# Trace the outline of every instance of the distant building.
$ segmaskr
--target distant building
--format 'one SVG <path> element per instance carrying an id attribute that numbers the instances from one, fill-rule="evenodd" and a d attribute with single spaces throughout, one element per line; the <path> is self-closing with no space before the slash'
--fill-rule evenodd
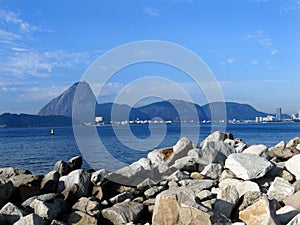
<path id="1" fill-rule="evenodd" d="M 277 121 L 281 121 L 282 119 L 282 109 L 280 108 L 276 108 L 276 119 Z"/>

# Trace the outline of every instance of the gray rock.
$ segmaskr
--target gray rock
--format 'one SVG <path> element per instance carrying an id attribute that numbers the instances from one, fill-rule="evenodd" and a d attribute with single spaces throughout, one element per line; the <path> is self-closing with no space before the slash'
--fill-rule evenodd
<path id="1" fill-rule="evenodd" d="M 50 225 L 67 225 L 67 224 L 61 221 L 55 220 L 53 220 Z"/>
<path id="2" fill-rule="evenodd" d="M 188 188 L 194 191 L 195 192 L 199 192 L 206 189 L 209 189 L 217 184 L 218 183 L 214 180 L 204 179 L 206 180 L 185 180 L 179 181 L 179 184 L 184 187 Z"/>
<path id="3" fill-rule="evenodd" d="M 295 189 L 295 192 L 298 192 L 300 189 L 300 180 L 295 181 L 293 184 L 292 184 Z"/>
<path id="4" fill-rule="evenodd" d="M 20 218 L 20 220 L 19 220 L 15 223 L 12 225 L 44 225 L 44 222 L 42 218 L 37 215 L 32 213 L 33 214 L 30 214 L 26 216 Z"/>
<path id="5" fill-rule="evenodd" d="M 219 141 L 223 142 L 226 138 L 226 134 L 220 131 L 216 131 L 214 132 L 208 136 L 201 142 L 200 147 L 201 148 L 205 148 L 205 147 L 207 143 L 207 142 L 211 142 L 211 141 L 215 142 L 219 142 Z"/>
<path id="6" fill-rule="evenodd" d="M 184 137 L 182 137 L 175 145 L 173 148 L 174 153 L 175 155 L 180 153 L 182 152 L 186 153 L 190 150 L 194 148 L 192 143 L 188 138 Z"/>
<path id="7" fill-rule="evenodd" d="M 154 186 L 158 185 L 158 182 L 156 182 L 150 179 L 151 178 L 146 178 L 146 179 L 137 185 L 137 188 L 140 190 L 144 190 Z"/>
<path id="8" fill-rule="evenodd" d="M 278 219 L 281 223 L 282 224 L 286 224 L 297 215 L 300 213 L 300 211 L 294 208 L 294 207 L 289 206 L 285 206 L 281 208 L 276 211 L 276 214 Z"/>
<path id="9" fill-rule="evenodd" d="M 135 197 L 131 194 L 133 193 L 128 192 L 124 192 L 122 193 L 121 193 L 109 199 L 109 201 L 113 204 L 119 203 L 125 201 L 127 199 L 131 200 Z"/>
<path id="10" fill-rule="evenodd" d="M 53 170 L 58 172 L 61 176 L 64 176 L 71 172 L 71 170 L 68 164 L 62 160 L 58 160 L 60 161 L 57 161 L 53 169 Z"/>
<path id="11" fill-rule="evenodd" d="M 262 177 L 269 171 L 273 168 L 273 164 L 261 157 L 253 154 L 241 153 L 235 153 L 237 154 L 232 154 L 227 158 L 225 163 L 225 167 L 231 170 L 237 177 L 242 179 L 245 180 L 249 180 L 256 179 Z"/>
<path id="12" fill-rule="evenodd" d="M 72 158 L 67 161 L 67 165 L 68 164 L 71 171 L 79 169 L 81 169 L 82 165 L 82 157 L 80 156 L 76 156 Z"/>
<path id="13" fill-rule="evenodd" d="M 241 141 L 239 142 L 237 142 L 234 146 L 235 149 L 237 153 L 241 153 L 249 146 L 247 144 Z"/>
<path id="14" fill-rule="evenodd" d="M 237 204 L 239 200 L 239 194 L 235 187 L 233 186 L 229 186 L 224 189 L 223 190 L 222 188 L 217 197 L 217 201 L 215 202 L 214 209 L 217 212 L 224 215 L 228 218 L 232 217 L 231 216 L 231 214 L 234 208 Z"/>
<path id="15" fill-rule="evenodd" d="M 98 220 L 95 218 L 87 214 L 80 211 L 74 211 L 70 216 L 67 222 L 68 225 L 96 225 L 98 224 Z"/>
<path id="16" fill-rule="evenodd" d="M 242 197 L 245 193 L 250 192 L 259 192 L 261 191 L 259 185 L 257 183 L 250 181 L 244 181 L 239 183 L 235 186 L 239 194 L 239 197 Z"/>
<path id="17" fill-rule="evenodd" d="M 181 180 L 187 179 L 191 178 L 190 177 L 189 173 L 185 171 L 178 170 L 166 178 L 167 181 L 175 181 L 177 182 Z"/>
<path id="18" fill-rule="evenodd" d="M 287 225 L 300 225 L 300 214 L 299 214 L 295 216 Z"/>
<path id="19" fill-rule="evenodd" d="M 109 172 L 108 171 L 104 169 L 99 169 L 101 170 L 98 170 L 91 175 L 91 181 L 94 185 L 99 186 L 106 180 L 109 174 Z"/>
<path id="20" fill-rule="evenodd" d="M 291 158 L 287 161 L 286 161 L 285 165 L 287 170 L 295 176 L 297 180 L 300 180 L 300 169 L 299 165 L 300 155 L 298 155 L 300 154 L 296 155 Z"/>
<path id="21" fill-rule="evenodd" d="M 65 196 L 66 196 L 71 192 L 74 197 L 78 199 L 81 197 L 85 197 L 88 196 L 90 184 L 90 174 L 86 171 L 79 169 L 80 170 L 75 170 L 71 172 L 66 176 L 61 177 L 59 180 L 58 188 L 58 192 L 64 192 Z"/>
<path id="22" fill-rule="evenodd" d="M 118 203 L 109 208 L 103 209 L 102 212 L 102 216 L 111 222 L 115 225 L 119 225 L 123 223 L 134 222 L 138 222 L 142 214 L 143 208 L 144 208 L 143 204 L 142 204 L 135 202 L 125 202 L 121 203 Z"/>
<path id="23" fill-rule="evenodd" d="M 15 189 L 13 183 L 9 180 L 5 178 L 1 178 L 0 176 L 0 207 L 7 203 L 7 202 L 14 190 Z"/>
<path id="24" fill-rule="evenodd" d="M 0 177 L 3 178 L 9 179 L 10 178 L 14 176 L 16 176 L 22 174 L 31 174 L 31 172 L 27 170 L 23 169 L 15 169 L 11 167 L 7 167 L 5 168 L 0 168 Z"/>
<path id="25" fill-rule="evenodd" d="M 69 207 L 68 206 L 66 202 L 62 199 L 61 199 L 56 198 L 51 201 L 47 202 L 48 201 L 42 201 L 37 199 L 33 201 L 30 205 L 31 209 L 32 207 L 34 211 L 34 213 L 43 218 L 45 218 L 51 220 L 56 219 L 63 214 L 67 212 Z"/>
<path id="26" fill-rule="evenodd" d="M 145 197 L 148 198 L 154 197 L 159 193 L 165 189 L 163 186 L 155 186 L 150 188 L 144 192 Z"/>
<path id="27" fill-rule="evenodd" d="M 270 200 L 275 199 L 278 201 L 282 201 L 283 200 L 287 197 L 293 194 L 294 192 L 295 191 L 293 186 L 289 182 L 282 178 L 278 177 L 276 177 L 274 181 L 270 187 L 267 193 L 268 197 Z"/>
<path id="28" fill-rule="evenodd" d="M 203 165 L 207 165 L 210 163 L 217 163 L 222 165 L 223 167 L 224 165 L 225 161 L 228 156 L 236 152 L 234 148 L 231 146 L 221 141 L 209 141 L 204 145 L 200 152 L 201 164 Z"/>
<path id="29" fill-rule="evenodd" d="M 101 214 L 100 208 L 100 204 L 96 201 L 94 201 L 90 199 L 85 197 L 81 197 L 78 202 L 73 205 L 72 208 L 73 210 L 77 210 L 85 213 L 96 218 L 99 218 Z"/>
<path id="30" fill-rule="evenodd" d="M 263 156 L 267 151 L 268 150 L 266 146 L 261 144 L 257 145 L 252 145 L 247 148 L 242 152 L 244 153 L 255 154 L 259 156 Z"/>
<path id="31" fill-rule="evenodd" d="M 190 171 L 190 172 L 197 171 L 198 171 L 199 164 L 201 163 L 200 154 L 199 156 L 200 150 L 195 148 L 188 151 L 187 156 L 180 157 L 174 162 L 173 167 L 179 170 Z"/>
<path id="32" fill-rule="evenodd" d="M 201 174 L 202 175 L 207 178 L 214 179 L 212 180 L 216 180 L 221 176 L 222 170 L 222 166 L 219 164 L 215 163 L 211 163 L 206 166 L 205 167 L 202 171 Z"/>
<path id="33" fill-rule="evenodd" d="M 40 195 L 38 196 L 34 196 L 30 198 L 29 198 L 26 200 L 21 204 L 24 208 L 29 207 L 30 207 L 30 205 L 33 201 L 37 199 L 43 201 L 50 201 L 59 196 L 59 194 L 55 193 L 49 193 L 47 194 Z"/>
<path id="34" fill-rule="evenodd" d="M 195 193 L 196 197 L 201 201 L 209 199 L 211 199 L 213 195 L 212 194 L 209 190 L 203 190 L 199 192 L 197 192 Z"/>
<path id="35" fill-rule="evenodd" d="M 17 221 L 24 216 L 28 215 L 27 214 L 25 211 L 19 208 L 13 204 L 9 202 L 5 206 L 4 205 L 0 211 L 0 215 L 2 215 L 7 222 L 11 224 L 15 223 Z"/>
<path id="36" fill-rule="evenodd" d="M 40 188 L 42 193 L 53 193 L 57 191 L 57 187 L 59 180 L 60 176 L 58 172 L 56 171 L 50 171 L 50 172 L 46 174 L 43 178 L 41 182 L 41 186 Z"/>
<path id="37" fill-rule="evenodd" d="M 258 201 L 258 200 L 262 198 L 262 193 L 260 192 L 248 192 L 243 195 L 241 206 L 240 204 L 239 209 L 239 211 L 241 211 L 245 209 L 249 206 L 253 204 Z"/>

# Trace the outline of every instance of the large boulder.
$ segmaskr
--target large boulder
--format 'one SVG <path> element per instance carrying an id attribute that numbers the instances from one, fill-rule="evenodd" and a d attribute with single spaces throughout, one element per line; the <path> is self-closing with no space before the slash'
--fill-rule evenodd
<path id="1" fill-rule="evenodd" d="M 298 155 L 300 154 L 296 155 L 291 158 L 287 161 L 286 160 L 285 166 L 289 172 L 293 174 L 296 178 L 298 180 L 300 180 L 300 166 L 299 168 L 300 155 Z"/>
<path id="2" fill-rule="evenodd" d="M 275 210 L 272 203 L 268 200 L 267 195 L 260 199 L 260 200 L 248 207 L 242 211 L 239 212 L 239 218 L 248 225 L 280 225 L 280 223 L 277 219 L 276 217 Z"/>
<path id="3" fill-rule="evenodd" d="M 43 178 L 41 182 L 41 188 L 40 186 L 41 192 L 42 193 L 53 193 L 57 191 L 57 187 L 60 176 L 60 174 L 56 171 L 50 171 L 50 172 L 46 174 Z"/>
<path id="4" fill-rule="evenodd" d="M 66 162 L 65 162 L 61 160 L 56 162 L 56 163 L 54 167 L 54 171 L 56 171 L 62 176 L 67 175 L 72 171 L 76 170 L 81 169 L 82 163 L 82 157 L 80 156 L 76 156 L 70 159 Z"/>
<path id="5" fill-rule="evenodd" d="M 232 154 L 227 158 L 225 163 L 225 167 L 229 169 L 239 178 L 245 180 L 249 180 L 256 179 L 262 177 L 269 171 L 273 168 L 273 164 L 272 164 L 267 160 L 259 156 L 254 154 L 242 153 L 235 153 L 237 154 Z"/>
<path id="6" fill-rule="evenodd" d="M 282 141 L 275 145 L 275 146 L 270 148 L 268 152 L 269 156 L 272 157 L 276 157 L 280 159 L 284 159 L 285 160 L 290 158 L 294 156 L 295 155 L 299 154 L 300 152 L 296 147 L 286 147 L 284 141 Z"/>
<path id="7" fill-rule="evenodd" d="M 26 212 L 15 205 L 9 202 L 5 206 L 4 205 L 0 211 L 0 216 L 1 214 L 4 218 L 4 220 L 10 224 L 12 224 L 14 223 L 24 216 L 28 215 L 27 214 Z"/>
<path id="8" fill-rule="evenodd" d="M 281 201 L 283 200 L 294 193 L 294 187 L 289 182 L 282 178 L 278 177 L 276 177 L 274 181 L 270 187 L 267 193 L 269 199 L 276 199 L 277 201 Z"/>
<path id="9" fill-rule="evenodd" d="M 260 144 L 258 145 L 252 145 L 247 148 L 242 152 L 244 153 L 255 154 L 261 156 L 265 155 L 268 149 L 267 148 L 265 145 Z"/>
<path id="10" fill-rule="evenodd" d="M 118 225 L 131 222 L 138 222 L 141 217 L 143 210 L 143 204 L 138 203 L 129 201 L 130 202 L 126 202 L 118 203 L 109 208 L 107 208 L 102 210 L 102 216 L 111 222 L 115 225 Z"/>
<path id="11" fill-rule="evenodd" d="M 72 208 L 74 210 L 80 211 L 96 218 L 99 218 L 101 214 L 100 208 L 100 204 L 96 201 L 93 200 L 89 198 L 83 197 L 81 197 L 78 201 L 78 202 L 73 205 Z"/>
<path id="12" fill-rule="evenodd" d="M 239 194 L 237 190 L 234 186 L 228 186 L 224 189 L 221 189 L 217 196 L 217 200 L 214 206 L 214 210 L 219 213 L 224 215 L 229 218 L 231 217 L 231 214 L 233 210 L 237 204 L 239 200 Z"/>
<path id="13" fill-rule="evenodd" d="M 0 177 L 8 179 L 14 176 L 16 176 L 22 174 L 31 174 L 31 172 L 27 170 L 23 169 L 15 169 L 12 167 L 7 167 L 5 168 L 0 168 Z"/>
<path id="14" fill-rule="evenodd" d="M 233 135 L 231 134 L 226 134 L 220 131 L 216 131 L 214 132 L 208 136 L 201 142 L 200 147 L 200 148 L 204 148 L 206 146 L 207 142 L 212 142 L 210 141 L 217 142 L 221 141 L 222 142 L 226 140 L 226 139 L 233 140 Z"/>

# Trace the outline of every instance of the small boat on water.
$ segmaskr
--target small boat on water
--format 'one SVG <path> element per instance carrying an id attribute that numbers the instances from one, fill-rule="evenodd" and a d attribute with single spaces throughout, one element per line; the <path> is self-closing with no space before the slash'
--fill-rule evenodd
<path id="1" fill-rule="evenodd" d="M 51 129 L 50 132 L 51 135 L 54 135 L 54 129 Z"/>

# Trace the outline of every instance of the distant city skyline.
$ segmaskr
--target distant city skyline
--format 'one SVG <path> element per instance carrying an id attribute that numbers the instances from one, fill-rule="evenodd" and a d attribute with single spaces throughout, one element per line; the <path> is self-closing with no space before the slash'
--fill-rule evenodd
<path id="1" fill-rule="evenodd" d="M 258 110 L 276 115 L 276 108 L 281 107 L 283 114 L 297 114 L 300 109 L 299 96 L 297 92 L 300 81 L 300 31 L 300 0 L 281 1 L 261 0 L 232 0 L 224 1 L 210 0 L 198 1 L 194 0 L 112 1 L 93 0 L 88 2 L 63 0 L 59 2 L 30 0 L 26 1 L 13 1 L 3 0 L 0 7 L 0 114 L 5 112 L 34 114 L 51 100 L 60 94 L 74 83 L 80 80 L 86 70 L 97 58 L 120 45 L 141 40 L 162 40 L 178 44 L 197 54 L 213 72 L 223 92 L 225 101 L 250 104 Z M 173 81 L 185 89 L 195 103 L 202 105 L 208 103 L 205 94 L 195 90 L 193 82 L 187 75 L 175 69 L 159 65 L 143 64 L 125 68 L 107 81 L 105 90 L 100 97 L 101 101 L 113 101 L 118 92 L 135 79 L 150 76 L 162 76 Z M 157 83 L 145 86 L 138 86 L 134 91 L 142 92 L 147 88 L 158 94 L 165 92 L 177 99 L 181 97 L 171 87 L 161 87 Z"/>

